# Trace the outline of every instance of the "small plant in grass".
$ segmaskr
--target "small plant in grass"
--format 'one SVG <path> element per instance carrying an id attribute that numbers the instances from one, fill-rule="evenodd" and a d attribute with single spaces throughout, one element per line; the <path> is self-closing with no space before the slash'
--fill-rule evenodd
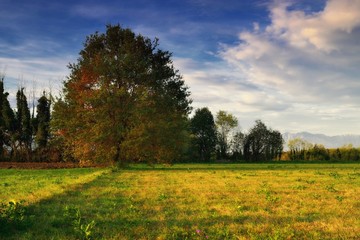
<path id="1" fill-rule="evenodd" d="M 329 175 L 330 176 L 336 179 L 342 178 L 341 177 L 341 175 L 339 173 L 335 172 L 330 172 Z"/>
<path id="2" fill-rule="evenodd" d="M 25 212 L 24 201 L 16 202 L 18 201 L 11 201 L 7 204 L 2 203 L 0 206 L 0 217 L 2 221 L 18 224 L 24 221 L 25 216 Z"/>
<path id="3" fill-rule="evenodd" d="M 197 229 L 195 230 L 196 234 L 196 238 L 199 239 L 208 239 L 209 237 L 205 232 L 199 229 Z"/>
<path id="4" fill-rule="evenodd" d="M 133 204 L 129 204 L 128 207 L 129 205 L 128 210 L 132 213 L 138 214 L 142 212 L 141 211 L 137 206 Z"/>
<path id="5" fill-rule="evenodd" d="M 63 182 L 64 181 L 60 178 L 56 178 L 53 182 L 55 184 L 62 184 Z"/>
<path id="6" fill-rule="evenodd" d="M 297 217 L 297 221 L 302 222 L 308 222 L 308 223 L 316 221 L 319 217 L 319 213 L 315 212 L 311 212 L 309 213 L 304 213 Z"/>
<path id="7" fill-rule="evenodd" d="M 237 212 L 239 213 L 243 213 L 246 209 L 247 208 L 241 205 L 238 205 L 236 208 Z"/>
<path id="8" fill-rule="evenodd" d="M 168 199 L 169 197 L 167 194 L 163 193 L 161 193 L 158 198 L 159 201 L 162 201 Z"/>
<path id="9" fill-rule="evenodd" d="M 280 197 L 278 197 L 274 196 L 274 192 L 271 189 L 269 185 L 265 182 L 264 181 L 261 185 L 261 189 L 257 192 L 260 193 L 265 194 L 265 197 L 268 202 L 275 203 L 279 201 L 280 199 Z"/>
<path id="10" fill-rule="evenodd" d="M 84 239 L 88 240 L 89 239 L 93 239 L 93 229 L 95 226 L 95 221 L 93 220 L 89 223 L 85 224 L 81 224 L 80 227 L 80 232 Z"/>
<path id="11" fill-rule="evenodd" d="M 177 227 L 173 227 L 172 231 L 168 239 L 180 240 L 189 239 L 196 240 L 205 239 L 209 239 L 209 237 L 205 231 L 198 228 L 194 229 L 193 228 L 189 229 Z"/>
<path id="12" fill-rule="evenodd" d="M 308 187 L 304 185 L 297 185 L 293 187 L 293 189 L 298 190 L 304 190 Z"/>
<path id="13" fill-rule="evenodd" d="M 21 200 L 23 201 L 11 201 L 5 204 L 6 203 L 0 203 L 0 239 L 2 234 L 10 234 L 10 235 L 15 231 L 22 230 L 30 224 L 31 222 L 30 220 L 32 216 L 27 216 L 27 210 L 25 206 L 24 205 L 25 201 Z"/>
<path id="14" fill-rule="evenodd" d="M 331 185 L 326 185 L 325 188 L 327 191 L 332 192 L 337 192 L 339 191 L 335 189 L 334 184 L 329 184 Z"/>
<path id="15" fill-rule="evenodd" d="M 355 180 L 356 178 L 356 177 L 349 174 L 348 175 L 348 179 L 351 180 Z"/>
<path id="16" fill-rule="evenodd" d="M 314 184 L 315 182 L 315 180 L 311 179 L 304 181 L 308 184 Z"/>
<path id="17" fill-rule="evenodd" d="M 235 237 L 230 231 L 227 227 L 223 228 L 217 228 L 214 230 L 215 231 L 210 233 L 211 237 L 211 239 L 235 239 Z"/>
<path id="18" fill-rule="evenodd" d="M 341 196 L 338 195 L 334 198 L 340 202 L 342 202 L 344 198 L 345 197 Z"/>
<path id="19" fill-rule="evenodd" d="M 81 217 L 81 213 L 79 209 L 80 208 L 66 206 L 64 212 L 64 217 L 68 219 L 67 220 L 71 222 L 71 224 L 74 228 L 75 231 L 80 235 L 81 239 L 83 239 L 88 240 L 93 239 L 93 230 L 95 226 L 95 222 L 93 219 L 92 221 L 88 223 L 84 223 L 84 219 Z"/>
<path id="20" fill-rule="evenodd" d="M 167 238 L 170 239 L 177 240 L 188 239 L 192 239 L 194 238 L 193 233 L 189 233 L 189 232 L 182 228 L 177 227 L 173 227 L 173 230 L 172 228 L 171 232 Z"/>
<path id="21" fill-rule="evenodd" d="M 280 201 L 280 197 L 278 197 L 274 196 L 271 192 L 267 193 L 266 194 L 266 200 L 272 203 L 276 203 L 276 202 Z"/>
<path id="22" fill-rule="evenodd" d="M 321 197 L 321 195 L 317 193 L 315 193 L 312 195 L 314 199 L 320 199 Z"/>
<path id="23" fill-rule="evenodd" d="M 326 174 L 322 172 L 318 170 L 318 171 L 315 172 L 315 175 L 324 175 Z"/>

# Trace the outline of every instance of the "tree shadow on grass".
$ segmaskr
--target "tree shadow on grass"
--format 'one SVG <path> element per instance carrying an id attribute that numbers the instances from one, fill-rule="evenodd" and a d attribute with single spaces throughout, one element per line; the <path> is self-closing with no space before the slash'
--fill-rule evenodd
<path id="1" fill-rule="evenodd" d="M 91 181 L 86 183 L 75 185 L 71 185 L 68 190 L 60 194 L 56 194 L 49 198 L 41 200 L 36 203 L 22 206 L 23 210 L 23 217 L 20 221 L 19 219 L 11 220 L 8 216 L 0 217 L 0 239 L 82 239 L 72 223 L 72 219 L 66 216 L 66 208 L 69 207 L 80 209 L 90 208 L 90 204 L 96 204 L 96 201 L 89 202 L 87 196 L 83 196 L 82 193 L 97 183 L 97 180 L 107 175 L 101 174 Z M 84 220 L 88 217 L 85 213 L 78 218 L 82 220 L 82 224 L 86 225 L 87 221 Z M 91 208 L 95 208 L 95 206 L 91 206 Z M 23 203 L 26 204 L 26 199 Z"/>
<path id="2" fill-rule="evenodd" d="M 27 224 L 23 227 L 9 224 L 1 225 L 0 239 L 86 239 L 86 235 L 79 230 L 82 226 L 86 227 L 94 220 L 95 226 L 91 229 L 88 239 L 154 239 L 158 238 L 171 239 L 202 239 L 207 236 L 211 239 L 230 239 L 238 237 L 252 238 L 253 233 L 265 238 L 276 237 L 285 238 L 291 236 L 295 238 L 311 238 L 310 233 L 289 228 L 295 222 L 293 217 L 276 215 L 264 217 L 259 213 L 244 213 L 228 215 L 223 215 L 213 210 L 203 214 L 197 209 L 188 208 L 186 212 L 179 210 L 174 206 L 168 206 L 165 198 L 159 208 L 143 208 L 144 202 L 136 201 L 129 195 L 124 195 L 124 191 L 131 194 L 131 189 L 121 182 L 121 172 L 98 176 L 95 180 L 76 187 L 62 194 L 55 195 L 27 207 L 26 217 L 28 217 Z M 330 237 L 325 229 L 317 229 L 318 236 Z M 80 224 L 76 227 L 73 223 L 76 218 L 76 210 L 78 208 Z M 73 217 L 66 216 L 67 209 L 75 209 Z M 257 225 L 266 227 L 262 232 L 256 233 Z M 255 228 L 249 230 L 249 226 Z"/>

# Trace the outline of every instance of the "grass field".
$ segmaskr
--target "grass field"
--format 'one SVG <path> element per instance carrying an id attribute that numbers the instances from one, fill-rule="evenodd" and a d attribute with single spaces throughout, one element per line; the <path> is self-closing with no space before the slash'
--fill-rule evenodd
<path id="1" fill-rule="evenodd" d="M 0 169 L 0 200 L 3 204 L 3 218 L 0 222 L 0 239 L 360 239 L 360 164 L 216 164 L 212 165 L 186 164 L 169 167 L 158 165 L 153 168 L 142 165 L 137 165 L 125 170 L 103 169 L 29 170 Z M 18 202 L 24 200 L 17 208 L 7 202 Z M 7 208 L 8 215 L 4 214 Z"/>

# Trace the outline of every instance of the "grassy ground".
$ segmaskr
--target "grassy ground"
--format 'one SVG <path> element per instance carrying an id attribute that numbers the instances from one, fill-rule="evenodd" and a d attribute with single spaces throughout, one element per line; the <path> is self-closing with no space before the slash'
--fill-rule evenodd
<path id="1" fill-rule="evenodd" d="M 159 165 L 154 168 L 138 165 L 126 170 L 114 171 L 110 169 L 26 170 L 0 170 L 0 201 L 6 202 L 12 199 L 16 201 L 26 200 L 24 218 L 17 221 L 4 221 L 0 226 L 0 239 L 162 239 L 360 239 L 360 164 L 230 164 L 208 165 L 188 164 L 169 167 Z"/>

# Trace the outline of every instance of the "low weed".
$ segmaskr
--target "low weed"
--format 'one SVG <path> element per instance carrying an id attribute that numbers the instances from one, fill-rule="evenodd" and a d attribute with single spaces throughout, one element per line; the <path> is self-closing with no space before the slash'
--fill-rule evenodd
<path id="1" fill-rule="evenodd" d="M 76 233 L 78 233 L 78 234 L 81 239 L 88 240 L 93 239 L 94 232 L 93 232 L 95 225 L 95 221 L 93 220 L 89 222 L 85 222 L 85 221 L 82 217 L 79 208 L 70 206 L 66 206 L 64 210 L 64 216 L 66 220 L 70 222 Z"/>
<path id="2" fill-rule="evenodd" d="M 311 179 L 304 181 L 308 184 L 314 184 L 316 181 L 312 179 Z"/>
<path id="3" fill-rule="evenodd" d="M 338 192 L 337 188 L 336 190 L 334 186 L 336 185 L 334 184 L 328 184 L 330 185 L 326 185 L 325 188 L 327 191 L 335 193 L 336 192 Z"/>
<path id="4" fill-rule="evenodd" d="M 178 227 L 173 227 L 171 232 L 168 237 L 168 239 L 180 240 L 187 239 L 193 239 L 197 240 L 204 239 L 209 239 L 209 237 L 205 230 L 199 229 L 200 228 L 193 229 L 189 229 Z"/>
<path id="5" fill-rule="evenodd" d="M 325 175 L 325 173 L 318 170 L 319 171 L 317 171 L 313 174 L 318 175 Z"/>
<path id="6" fill-rule="evenodd" d="M 315 221 L 319 219 L 319 213 L 314 212 L 310 212 L 310 213 L 301 214 L 301 215 L 297 217 L 297 221 L 302 222 L 306 222 L 310 223 Z"/>
<path id="7" fill-rule="evenodd" d="M 3 235 L 5 236 L 24 229 L 30 222 L 30 218 L 28 218 L 26 208 L 24 205 L 25 201 L 11 201 L 7 203 L 0 203 L 0 240 Z"/>
<path id="8" fill-rule="evenodd" d="M 163 193 L 161 193 L 158 198 L 159 201 L 163 201 L 169 198 L 169 196 L 167 194 Z"/>
<path id="9" fill-rule="evenodd" d="M 266 200 L 272 203 L 275 203 L 280 201 L 280 197 L 277 197 L 270 193 L 266 193 Z"/>
<path id="10" fill-rule="evenodd" d="M 268 202 L 275 203 L 279 201 L 280 201 L 280 197 L 278 197 L 274 196 L 275 192 L 271 190 L 271 187 L 265 182 L 263 182 L 261 186 L 261 189 L 257 192 L 260 193 L 265 194 L 265 198 Z"/>
<path id="11" fill-rule="evenodd" d="M 3 204 L 5 203 L 0 204 L 0 219 L 3 221 L 18 224 L 24 221 L 25 217 L 25 212 L 24 201 L 18 201 L 20 202 L 15 201 L 11 201 L 7 204 Z"/>
<path id="12" fill-rule="evenodd" d="M 55 178 L 57 179 L 54 179 L 52 183 L 55 184 L 62 184 L 63 182 L 64 181 L 60 178 Z"/>
<path id="13" fill-rule="evenodd" d="M 297 190 L 304 190 L 308 187 L 304 185 L 297 185 L 292 187 L 294 188 L 292 189 Z"/>
<path id="14" fill-rule="evenodd" d="M 341 202 L 345 199 L 343 198 L 345 197 L 338 195 L 334 197 L 336 198 L 335 199 L 339 201 L 340 202 Z"/>
<path id="15" fill-rule="evenodd" d="M 335 172 L 330 172 L 329 175 L 330 176 L 334 178 L 334 179 L 338 179 L 342 177 L 341 176 L 339 173 Z"/>
<path id="16" fill-rule="evenodd" d="M 312 195 L 314 199 L 320 199 L 321 197 L 321 195 L 317 193 L 313 193 Z"/>

